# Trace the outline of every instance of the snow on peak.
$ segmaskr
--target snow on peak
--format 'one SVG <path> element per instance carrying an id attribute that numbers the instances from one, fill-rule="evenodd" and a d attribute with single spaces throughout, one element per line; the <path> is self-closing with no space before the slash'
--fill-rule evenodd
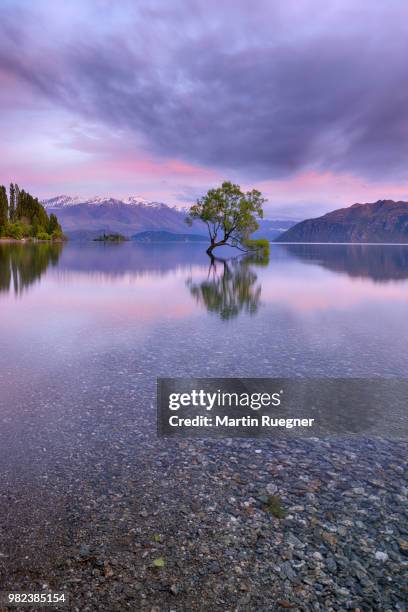
<path id="1" fill-rule="evenodd" d="M 171 207 L 174 211 L 175 210 L 178 212 L 186 213 L 187 214 L 189 210 L 189 207 L 181 205 L 174 205 Z"/>
<path id="2" fill-rule="evenodd" d="M 146 208 L 154 208 L 158 209 L 165 208 L 170 208 L 175 211 L 185 213 L 188 209 L 182 206 L 175 205 L 171 207 L 164 203 L 156 201 L 150 201 L 143 197 L 138 195 L 131 195 L 123 198 L 106 196 L 81 197 L 77 196 L 73 197 L 65 195 L 60 195 L 52 198 L 41 200 L 45 208 L 53 208 L 60 209 L 81 204 L 91 206 L 97 206 L 101 205 L 108 206 L 116 206 L 120 205 L 135 206 Z"/>
<path id="3" fill-rule="evenodd" d="M 130 205 L 149 204 L 148 200 L 147 200 L 141 196 L 135 195 L 137 196 L 131 195 L 121 199 L 123 203 Z"/>
<path id="4" fill-rule="evenodd" d="M 136 206 L 140 206 L 152 208 L 160 208 L 164 206 L 167 207 L 167 205 L 163 203 L 155 201 L 150 201 L 140 196 L 129 196 L 121 200 L 122 202 L 128 205 Z"/>
<path id="5" fill-rule="evenodd" d="M 60 208 L 77 204 L 81 203 L 82 198 L 75 196 L 73 197 L 65 195 L 61 195 L 51 198 L 42 200 L 42 204 L 43 204 L 45 208 Z"/>

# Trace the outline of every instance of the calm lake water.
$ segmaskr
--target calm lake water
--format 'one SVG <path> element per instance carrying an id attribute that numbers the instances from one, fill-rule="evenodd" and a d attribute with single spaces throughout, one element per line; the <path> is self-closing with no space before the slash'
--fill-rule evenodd
<path id="1" fill-rule="evenodd" d="M 307 520 L 294 518 L 294 533 L 309 546 L 305 554 L 310 560 L 313 550 L 327 550 L 314 525 L 343 525 L 344 533 L 337 538 L 347 559 L 373 559 L 376 550 L 387 552 L 393 560 L 386 567 L 398 601 L 402 601 L 403 567 L 395 537 L 404 527 L 402 489 L 406 482 L 403 466 L 407 451 L 404 442 L 342 439 L 332 440 L 198 440 L 177 443 L 174 439 L 157 438 L 155 400 L 157 376 L 336 377 L 408 377 L 408 246 L 272 245 L 269 262 L 239 259 L 210 263 L 202 244 L 178 245 L 99 244 L 91 243 L 60 245 L 0 245 L 0 578 L 4 588 L 40 591 L 44 582 L 60 590 L 68 589 L 80 609 L 125 609 L 122 580 L 142 582 L 150 596 L 148 610 L 170 592 L 147 565 L 156 556 L 165 556 L 172 582 L 186 584 L 187 609 L 197 609 L 201 580 L 222 588 L 230 582 L 226 575 L 208 573 L 209 558 L 200 547 L 204 541 L 219 559 L 229 559 L 232 537 L 248 562 L 245 571 L 255 585 L 261 571 L 267 572 L 257 609 L 264 609 L 274 595 L 270 573 L 282 560 L 278 555 L 288 526 L 272 524 L 268 514 L 258 509 L 252 518 L 243 504 L 266 492 L 271 481 L 282 496 L 285 507 L 300 507 Z M 114 563 L 114 577 L 107 580 L 102 607 L 90 605 L 89 593 L 100 593 L 101 579 L 86 555 L 90 546 L 102 560 Z M 253 521 L 260 521 L 269 534 L 261 540 L 262 563 L 254 562 Z M 145 559 L 146 542 L 157 542 L 157 533 L 164 536 Z M 349 587 L 348 561 L 338 584 Z M 367 610 L 390 607 L 368 603 Z"/>
<path id="2" fill-rule="evenodd" d="M 0 245 L 0 402 L 1 442 L 0 458 L 14 466 L 20 462 L 38 462 L 38 446 L 73 449 L 76 441 L 98 442 L 109 438 L 109 427 L 123 428 L 128 419 L 135 427 L 147 428 L 155 436 L 156 377 L 235 377 L 408 377 L 408 246 L 272 245 L 269 261 L 254 261 L 237 258 L 211 263 L 202 244 L 173 245 L 99 244 L 90 242 L 61 245 Z M 230 251 L 219 254 L 226 258 L 235 253 Z M 48 452 L 42 460 L 53 460 Z M 102 416 L 109 418 L 102 428 Z"/>
<path id="3" fill-rule="evenodd" d="M 71 244 L 64 245 L 0 245 L 0 379 L 10 403 L 18 402 L 21 386 L 34 389 L 45 379 L 58 390 L 70 383 L 77 385 L 77 392 L 99 393 L 102 373 L 104 383 L 118 385 L 124 375 L 151 388 L 157 376 L 363 376 L 408 376 L 408 370 L 408 246 L 294 245 L 272 245 L 269 262 L 248 263 L 240 258 L 210 265 L 203 245 Z"/>

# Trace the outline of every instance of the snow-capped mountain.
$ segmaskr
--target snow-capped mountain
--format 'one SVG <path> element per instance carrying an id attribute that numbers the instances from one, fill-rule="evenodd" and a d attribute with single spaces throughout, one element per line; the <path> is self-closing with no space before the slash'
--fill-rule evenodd
<path id="1" fill-rule="evenodd" d="M 77 196 L 73 197 L 65 195 L 60 195 L 52 198 L 46 199 L 41 201 L 42 204 L 46 209 L 53 208 L 53 209 L 62 208 L 66 206 L 71 206 L 83 202 L 83 200 Z"/>
<path id="2" fill-rule="evenodd" d="M 54 212 L 57 216 L 65 233 L 70 237 L 98 235 L 104 232 L 118 232 L 126 236 L 145 231 L 165 231 L 174 233 L 207 235 L 207 228 L 200 222 L 195 222 L 191 228 L 185 222 L 188 208 L 181 206 L 170 206 L 164 203 L 155 201 L 149 201 L 139 195 L 122 198 L 106 196 L 96 196 L 91 198 L 71 197 L 64 194 L 41 201 L 49 213 Z M 264 219 L 260 221 L 260 228 L 254 237 L 263 237 L 272 240 L 293 225 L 296 221 L 276 221 Z"/>
<path id="3" fill-rule="evenodd" d="M 135 206 L 142 206 L 155 208 L 159 208 L 163 206 L 167 206 L 167 205 L 161 202 L 153 201 L 149 201 L 144 198 L 140 196 L 129 196 L 127 197 L 122 199 L 121 201 L 126 204 L 128 205 Z"/>
<path id="4" fill-rule="evenodd" d="M 44 199 L 42 203 L 46 209 L 52 208 L 52 209 L 69 207 L 83 204 L 97 206 L 103 205 L 114 206 L 120 204 L 124 204 L 130 206 L 141 206 L 155 208 L 159 208 L 167 205 L 163 203 L 154 201 L 149 201 L 140 196 L 129 196 L 124 198 L 105 196 L 95 196 L 87 198 L 76 196 L 59 195 L 48 199 Z"/>
<path id="5" fill-rule="evenodd" d="M 55 212 L 65 232 L 69 235 L 75 232 L 118 232 L 128 235 L 147 230 L 164 230 L 179 233 L 196 233 L 201 231 L 198 226 L 193 230 L 186 225 L 185 220 L 188 209 L 180 206 L 169 206 L 163 202 L 151 201 L 137 195 L 133 195 L 123 198 L 107 196 L 96 196 L 87 198 L 76 196 L 60 195 L 41 201 L 48 212 Z"/>

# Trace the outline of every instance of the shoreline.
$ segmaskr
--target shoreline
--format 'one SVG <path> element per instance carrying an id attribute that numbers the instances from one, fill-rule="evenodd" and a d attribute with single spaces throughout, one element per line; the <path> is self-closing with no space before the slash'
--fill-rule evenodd
<path id="1" fill-rule="evenodd" d="M 47 243 L 51 244 L 56 243 L 63 243 L 68 241 L 66 240 L 59 239 L 51 240 L 42 240 L 34 238 L 28 238 L 18 239 L 6 237 L 0 237 L 0 244 L 26 244 Z"/>

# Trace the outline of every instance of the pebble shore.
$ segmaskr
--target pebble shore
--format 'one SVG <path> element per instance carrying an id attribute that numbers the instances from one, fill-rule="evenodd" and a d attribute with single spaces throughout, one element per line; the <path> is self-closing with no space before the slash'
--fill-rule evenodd
<path id="1" fill-rule="evenodd" d="M 287 441 L 257 440 L 179 441 L 162 439 L 140 432 L 138 442 L 130 448 L 125 439 L 113 441 L 111 449 L 96 445 L 91 453 L 71 458 L 71 478 L 57 466 L 42 484 L 33 478 L 22 493 L 8 491 L 4 481 L 2 488 L 2 543 L 0 561 L 2 589 L 66 590 L 70 597 L 69 610 L 197 611 L 340 610 L 406 610 L 408 565 L 408 490 L 406 474 L 407 443 L 374 440 L 317 440 Z M 37 500 L 35 508 L 30 503 L 35 495 Z"/>

